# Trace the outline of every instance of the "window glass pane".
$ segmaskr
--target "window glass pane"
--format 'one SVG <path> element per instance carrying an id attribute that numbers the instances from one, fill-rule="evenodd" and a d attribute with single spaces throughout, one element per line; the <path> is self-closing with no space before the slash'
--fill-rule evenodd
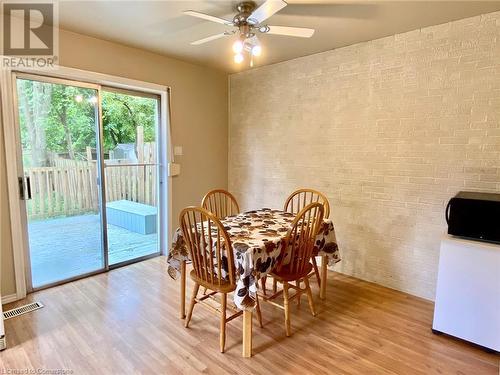
<path id="1" fill-rule="evenodd" d="M 132 260 L 144 256 L 159 253 L 157 224 L 158 220 L 157 188 L 158 178 L 158 168 L 156 164 L 156 158 L 158 114 L 158 99 L 114 91 L 102 91 L 102 105 L 104 144 L 106 199 L 107 232 L 109 256 L 109 264 L 112 265 Z"/>

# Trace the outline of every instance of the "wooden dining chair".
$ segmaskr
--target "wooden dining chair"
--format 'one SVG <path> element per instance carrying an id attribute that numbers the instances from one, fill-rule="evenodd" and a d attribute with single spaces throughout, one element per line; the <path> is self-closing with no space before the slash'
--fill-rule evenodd
<path id="1" fill-rule="evenodd" d="M 290 212 L 296 214 L 301 210 L 307 205 L 311 203 L 317 202 L 322 204 L 324 208 L 324 218 L 326 219 L 329 217 L 330 211 L 329 201 L 324 194 L 316 190 L 307 188 L 303 188 L 295 191 L 286 199 L 284 206 L 284 212 Z M 317 279 L 318 285 L 322 284 L 320 274 L 317 263 L 315 257 L 312 257 L 312 261 L 314 272 L 310 276 L 315 275 Z"/>
<path id="2" fill-rule="evenodd" d="M 181 211 L 179 219 L 181 229 L 193 266 L 190 276 L 194 283 L 192 295 L 185 323 L 185 328 L 189 326 L 195 304 L 200 303 L 220 315 L 220 351 L 224 353 L 226 323 L 241 315 L 242 311 L 237 312 L 229 317 L 226 317 L 227 303 L 227 294 L 233 292 L 236 288 L 236 282 L 234 256 L 230 239 L 221 222 L 215 215 L 200 207 L 188 207 Z M 211 304 L 204 303 L 207 298 L 214 298 L 217 293 L 221 295 L 220 308 L 216 308 Z M 262 321 L 258 296 L 256 302 L 257 317 L 262 328 Z M 204 294 L 198 299 L 198 294 L 200 285 L 213 292 Z"/>
<path id="3" fill-rule="evenodd" d="M 296 298 L 300 299 L 302 294 L 306 292 L 310 309 L 313 316 L 317 315 L 316 314 L 312 293 L 309 282 L 309 274 L 313 267 L 310 261 L 313 254 L 315 240 L 323 222 L 324 206 L 320 203 L 315 202 L 308 205 L 299 212 L 293 222 L 283 242 L 282 257 L 277 265 L 270 275 L 276 280 L 284 285 L 282 290 L 276 292 L 270 296 L 262 295 L 263 300 L 283 309 L 285 313 L 285 323 L 286 335 L 290 336 L 291 327 L 290 310 L 290 301 Z M 283 306 L 273 301 L 273 300 L 283 293 Z M 290 297 L 290 289 L 295 291 L 294 295 Z M 304 288 L 299 285 L 303 280 Z M 290 283 L 295 282 L 295 285 Z"/>
<path id="4" fill-rule="evenodd" d="M 210 190 L 203 198 L 202 201 L 201 206 L 213 214 L 220 219 L 221 219 L 227 216 L 234 215 L 240 213 L 239 206 L 235 197 L 229 192 L 225 190 L 221 189 Z"/>
<path id="5" fill-rule="evenodd" d="M 316 190 L 307 188 L 303 188 L 293 192 L 286 200 L 284 206 L 284 212 L 290 212 L 296 214 L 309 204 L 314 202 L 321 203 L 324 207 L 324 218 L 326 219 L 329 217 L 330 211 L 329 201 L 324 194 Z"/>

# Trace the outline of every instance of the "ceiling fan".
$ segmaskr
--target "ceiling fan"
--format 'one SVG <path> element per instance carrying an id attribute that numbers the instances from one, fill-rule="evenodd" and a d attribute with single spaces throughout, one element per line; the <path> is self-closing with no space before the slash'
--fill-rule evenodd
<path id="1" fill-rule="evenodd" d="M 258 7 L 254 1 L 245 1 L 240 3 L 236 6 L 237 14 L 230 20 L 191 10 L 184 11 L 184 14 L 195 17 L 237 28 L 232 30 L 217 34 L 198 40 L 191 42 L 191 45 L 200 45 L 218 39 L 236 34 L 238 39 L 233 45 L 233 50 L 235 54 L 234 59 L 235 63 L 241 63 L 244 59 L 243 53 L 247 52 L 250 56 L 250 66 L 253 66 L 253 57 L 261 54 L 262 48 L 256 34 L 257 32 L 265 34 L 280 35 L 296 37 L 309 38 L 314 34 L 315 30 L 307 28 L 280 26 L 271 26 L 263 22 L 288 5 L 284 0 L 268 0 Z"/>

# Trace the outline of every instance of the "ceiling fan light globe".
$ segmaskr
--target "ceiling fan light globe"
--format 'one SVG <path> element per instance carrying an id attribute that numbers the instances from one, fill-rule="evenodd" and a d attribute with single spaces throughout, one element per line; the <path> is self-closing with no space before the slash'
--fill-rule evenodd
<path id="1" fill-rule="evenodd" d="M 234 57 L 234 62 L 238 64 L 242 63 L 244 59 L 244 58 L 243 54 L 239 53 L 237 53 Z"/>
<path id="2" fill-rule="evenodd" d="M 239 54 L 243 51 L 244 46 L 242 41 L 240 40 L 236 40 L 238 41 L 235 41 L 232 47 L 234 53 Z"/>
<path id="3" fill-rule="evenodd" d="M 252 47 L 251 52 L 252 55 L 257 57 L 261 55 L 262 51 L 262 47 L 260 45 L 256 45 Z"/>

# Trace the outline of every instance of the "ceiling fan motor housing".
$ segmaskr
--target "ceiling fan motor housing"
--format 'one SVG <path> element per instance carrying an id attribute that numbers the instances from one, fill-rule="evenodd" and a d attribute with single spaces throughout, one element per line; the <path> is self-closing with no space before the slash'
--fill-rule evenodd
<path id="1" fill-rule="evenodd" d="M 239 13 L 234 16 L 233 20 L 233 24 L 236 26 L 247 23 L 248 18 L 256 8 L 256 4 L 252 1 L 246 1 L 238 4 L 236 8 Z"/>
<path id="2" fill-rule="evenodd" d="M 238 4 L 236 8 L 239 13 L 234 16 L 233 21 L 233 25 L 239 28 L 240 36 L 242 38 L 250 38 L 256 35 L 252 32 L 253 26 L 256 24 L 250 20 L 249 17 L 256 8 L 255 2 L 251 1 L 246 1 Z"/>

